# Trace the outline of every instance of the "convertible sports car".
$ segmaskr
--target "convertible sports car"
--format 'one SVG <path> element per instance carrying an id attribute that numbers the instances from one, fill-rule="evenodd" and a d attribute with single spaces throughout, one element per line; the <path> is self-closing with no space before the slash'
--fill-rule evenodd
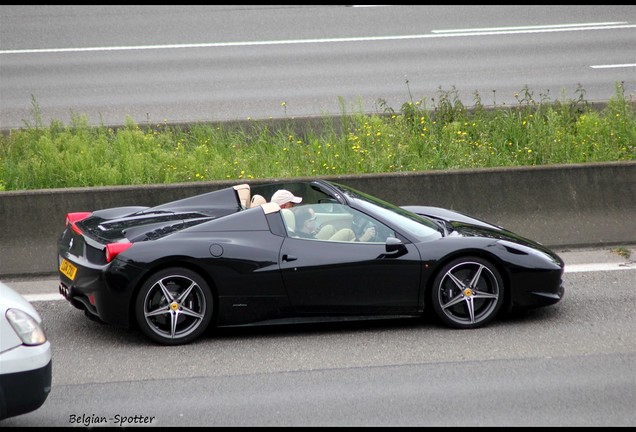
<path id="1" fill-rule="evenodd" d="M 450 327 L 462 329 L 481 327 L 495 318 L 501 312 L 556 304 L 564 295 L 562 279 L 564 264 L 561 258 L 544 246 L 486 222 L 450 210 L 419 206 L 399 207 L 346 186 L 323 180 L 262 185 L 239 185 L 152 207 L 122 207 L 67 215 L 66 226 L 58 240 L 60 293 L 89 317 L 113 325 L 137 327 L 153 341 L 166 345 L 186 344 L 196 339 L 208 328 L 342 320 L 434 316 Z M 277 203 L 266 202 L 277 189 L 285 189 L 304 199 L 292 209 L 281 209 Z M 320 228 L 311 238 L 300 237 L 300 210 L 312 208 L 312 218 Z M 372 239 L 360 234 L 371 227 Z"/>

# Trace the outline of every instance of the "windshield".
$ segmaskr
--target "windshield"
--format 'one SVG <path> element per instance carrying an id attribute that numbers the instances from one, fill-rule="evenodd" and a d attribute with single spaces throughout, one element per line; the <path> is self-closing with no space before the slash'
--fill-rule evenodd
<path id="1" fill-rule="evenodd" d="M 340 184 L 334 184 L 350 200 L 363 211 L 378 215 L 388 224 L 397 231 L 408 237 L 416 237 L 419 241 L 432 240 L 440 237 L 444 234 L 442 228 L 432 221 L 426 218 L 417 215 L 380 199 Z"/>

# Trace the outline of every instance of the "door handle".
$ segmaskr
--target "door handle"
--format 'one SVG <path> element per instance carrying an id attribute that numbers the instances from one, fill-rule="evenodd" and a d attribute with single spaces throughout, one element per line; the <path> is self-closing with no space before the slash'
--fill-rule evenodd
<path id="1" fill-rule="evenodd" d="M 290 255 L 285 254 L 282 256 L 282 260 L 288 262 L 297 260 L 297 257 Z"/>

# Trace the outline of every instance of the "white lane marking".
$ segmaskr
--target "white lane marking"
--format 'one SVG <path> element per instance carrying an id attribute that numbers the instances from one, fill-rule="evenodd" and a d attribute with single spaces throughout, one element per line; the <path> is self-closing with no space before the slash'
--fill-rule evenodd
<path id="1" fill-rule="evenodd" d="M 460 29 L 434 30 L 431 33 L 453 33 L 476 32 L 510 31 L 535 30 L 561 29 L 574 28 L 589 27 L 608 26 L 627 25 L 629 22 L 600 22 L 598 23 L 563 24 L 549 25 L 526 26 L 506 27 L 480 28 Z"/>
<path id="2" fill-rule="evenodd" d="M 567 24 L 555 26 L 511 27 L 460 30 L 436 30 L 429 34 L 394 36 L 362 37 L 315 39 L 232 42 L 182 44 L 123 46 L 99 47 L 69 48 L 26 49 L 10 50 L 0 50 L 0 54 L 22 54 L 78 52 L 113 51 L 136 50 L 171 49 L 246 46 L 328 43 L 351 42 L 361 42 L 395 40 L 423 39 L 453 37 L 537 33 L 594 30 L 621 29 L 636 28 L 636 25 L 621 22 L 613 23 Z"/>
<path id="3" fill-rule="evenodd" d="M 591 264 L 566 264 L 564 273 L 569 273 L 594 272 L 605 271 L 630 270 L 636 270 L 636 263 L 593 263 Z M 25 294 L 22 296 L 31 302 L 40 301 L 45 301 L 64 300 L 64 297 L 58 293 L 52 294 Z"/>
<path id="4" fill-rule="evenodd" d="M 57 293 L 53 294 L 27 294 L 21 295 L 30 302 L 41 301 L 45 301 L 64 300 L 64 298 L 61 294 Z"/>
<path id="5" fill-rule="evenodd" d="M 595 263 L 593 264 L 574 264 L 570 265 L 566 264 L 565 269 L 565 273 L 593 272 L 604 271 L 627 270 L 636 270 L 636 264 L 632 263 L 631 264 L 623 263 Z"/>
<path id="6" fill-rule="evenodd" d="M 596 65 L 591 65 L 590 67 L 595 69 L 614 68 L 623 68 L 636 67 L 636 63 L 632 63 L 634 64 L 624 64 Z"/>

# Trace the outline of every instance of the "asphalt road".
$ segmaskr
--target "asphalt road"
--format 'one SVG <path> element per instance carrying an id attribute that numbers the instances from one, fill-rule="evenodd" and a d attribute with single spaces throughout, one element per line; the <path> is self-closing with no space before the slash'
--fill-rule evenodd
<path id="1" fill-rule="evenodd" d="M 454 331 L 428 321 L 388 321 L 331 325 L 224 330 L 208 335 L 188 346 L 166 347 L 151 344 L 138 332 L 118 329 L 92 322 L 53 293 L 55 278 L 5 281 L 29 297 L 42 315 L 53 347 L 53 391 L 40 410 L 1 422 L 1 426 L 129 426 L 146 424 L 161 426 L 636 426 L 636 374 L 633 367 L 636 356 L 636 325 L 631 298 L 636 279 L 636 247 L 630 247 L 631 259 L 606 249 L 558 251 L 566 262 L 565 299 L 556 305 L 522 316 L 498 321 L 480 330 Z"/>

